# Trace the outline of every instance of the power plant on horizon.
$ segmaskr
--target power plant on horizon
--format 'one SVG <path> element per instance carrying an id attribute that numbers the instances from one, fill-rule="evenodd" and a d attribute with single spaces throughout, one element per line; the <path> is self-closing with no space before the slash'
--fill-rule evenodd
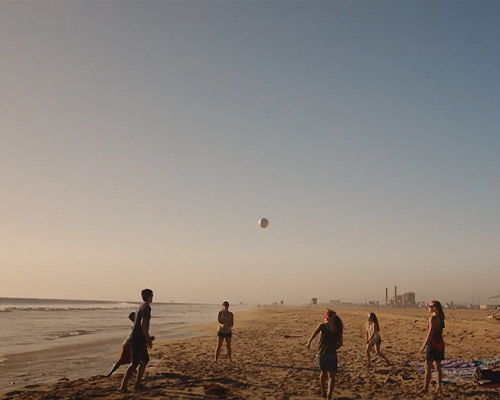
<path id="1" fill-rule="evenodd" d="M 415 299 L 416 297 L 414 292 L 407 292 L 401 295 L 397 295 L 397 286 L 394 286 L 394 297 L 390 299 L 388 297 L 388 288 L 384 289 L 386 290 L 385 299 L 385 303 L 386 307 L 418 307 Z"/>

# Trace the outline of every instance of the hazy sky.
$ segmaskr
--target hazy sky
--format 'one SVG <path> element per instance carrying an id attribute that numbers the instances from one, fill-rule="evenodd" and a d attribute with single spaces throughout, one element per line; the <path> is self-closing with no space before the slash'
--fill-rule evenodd
<path id="1" fill-rule="evenodd" d="M 138 300 L 141 288 L 152 287 L 156 300 L 185 302 L 268 302 L 307 303 L 311 297 L 357 301 L 384 300 L 385 290 L 414 291 L 420 302 L 431 298 L 469 302 L 500 293 L 500 2 L 419 2 L 107 1 L 15 1 L 0 1 L 0 296 Z M 269 227 L 261 230 L 256 223 L 261 216 L 270 219 Z"/>

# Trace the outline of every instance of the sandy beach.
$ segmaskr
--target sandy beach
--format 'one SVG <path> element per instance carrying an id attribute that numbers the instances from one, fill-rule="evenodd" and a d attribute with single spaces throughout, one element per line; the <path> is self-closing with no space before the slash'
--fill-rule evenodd
<path id="1" fill-rule="evenodd" d="M 118 393 L 118 386 L 126 368 L 122 367 L 111 379 L 100 375 L 77 379 L 62 379 L 58 382 L 37 384 L 5 391 L 2 399 L 22 400 L 35 399 L 102 399 L 107 400 L 148 399 L 209 399 L 216 398 L 239 399 L 319 399 L 318 369 L 314 358 L 316 341 L 309 351 L 305 345 L 311 333 L 323 319 L 325 308 L 278 307 L 267 307 L 236 313 L 233 337 L 233 364 L 226 361 L 224 348 L 218 364 L 212 364 L 214 355 L 216 323 L 188 328 L 199 336 L 165 341 L 160 338 L 151 352 L 151 362 L 146 371 L 145 382 L 147 389 L 135 393 L 131 386 L 129 393 Z M 424 339 L 428 316 L 426 310 L 407 310 L 355 308 L 336 309 L 345 324 L 344 345 L 339 351 L 339 367 L 334 399 L 407 399 L 424 398 L 455 399 L 500 399 L 500 388 L 490 389 L 479 386 L 473 381 L 444 384 L 442 395 L 420 395 L 423 375 L 414 364 L 425 359 L 417 352 Z M 500 358 L 500 323 L 485 319 L 485 311 L 459 310 L 446 310 L 446 327 L 444 333 L 447 359 L 480 360 Z M 375 355 L 371 369 L 366 366 L 364 342 L 364 326 L 369 311 L 375 311 L 379 317 L 382 339 L 382 350 L 392 362 L 389 367 Z M 51 368 L 49 359 L 45 368 Z M 154 324 L 151 329 L 154 335 Z"/>

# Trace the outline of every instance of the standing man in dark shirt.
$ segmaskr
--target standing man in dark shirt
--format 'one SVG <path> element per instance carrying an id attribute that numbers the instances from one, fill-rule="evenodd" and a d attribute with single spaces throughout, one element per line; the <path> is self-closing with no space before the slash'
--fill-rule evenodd
<path id="1" fill-rule="evenodd" d="M 125 374 L 119 390 L 126 393 L 127 389 L 127 384 L 130 379 L 137 368 L 139 366 L 136 382 L 134 386 L 135 389 L 142 389 L 142 379 L 144 372 L 149 360 L 148 348 L 152 348 L 152 338 L 149 334 L 149 330 L 151 314 L 151 309 L 150 305 L 153 300 L 153 293 L 151 289 L 144 289 L 141 293 L 144 302 L 137 311 L 130 337 L 131 350 L 132 356 L 132 361 Z"/>

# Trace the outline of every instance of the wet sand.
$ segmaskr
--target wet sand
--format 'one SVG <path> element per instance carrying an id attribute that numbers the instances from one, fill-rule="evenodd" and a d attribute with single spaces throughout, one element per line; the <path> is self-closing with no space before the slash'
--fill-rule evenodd
<path id="1" fill-rule="evenodd" d="M 13 388 L 4 392 L 2 399 L 24 400 L 41 399 L 102 399 L 106 400 L 131 399 L 211 399 L 216 398 L 239 399 L 320 399 L 318 378 L 319 374 L 314 355 L 316 340 L 309 351 L 304 345 L 317 324 L 322 323 L 325 308 L 278 307 L 261 308 L 235 314 L 235 326 L 233 336 L 233 363 L 227 363 L 224 348 L 218 362 L 213 364 L 217 323 L 189 328 L 190 332 L 199 336 L 162 342 L 160 338 L 151 352 L 151 362 L 146 371 L 145 381 L 146 389 L 134 392 L 131 381 L 129 393 L 122 394 L 117 390 L 126 367 L 122 367 L 110 379 L 100 375 L 72 380 L 64 378 L 55 383 L 47 382 L 23 388 Z M 418 398 L 461 399 L 500 399 L 500 389 L 486 389 L 472 382 L 443 384 L 443 394 L 437 396 L 432 394 L 424 395 L 419 394 L 424 378 L 413 364 L 425 358 L 418 351 L 425 337 L 428 315 L 426 310 L 380 310 L 341 308 L 336 310 L 345 324 L 344 345 L 338 352 L 339 366 L 334 399 L 414 399 Z M 444 338 L 446 345 L 446 358 L 473 360 L 500 358 L 500 323 L 485 319 L 486 311 L 446 310 L 446 324 Z M 391 361 L 390 367 L 374 355 L 371 368 L 367 368 L 364 341 L 364 326 L 369 311 L 375 311 L 379 317 L 382 339 L 382 350 Z M 104 365 L 106 373 L 111 365 Z M 431 381 L 431 391 L 435 387 Z"/>

